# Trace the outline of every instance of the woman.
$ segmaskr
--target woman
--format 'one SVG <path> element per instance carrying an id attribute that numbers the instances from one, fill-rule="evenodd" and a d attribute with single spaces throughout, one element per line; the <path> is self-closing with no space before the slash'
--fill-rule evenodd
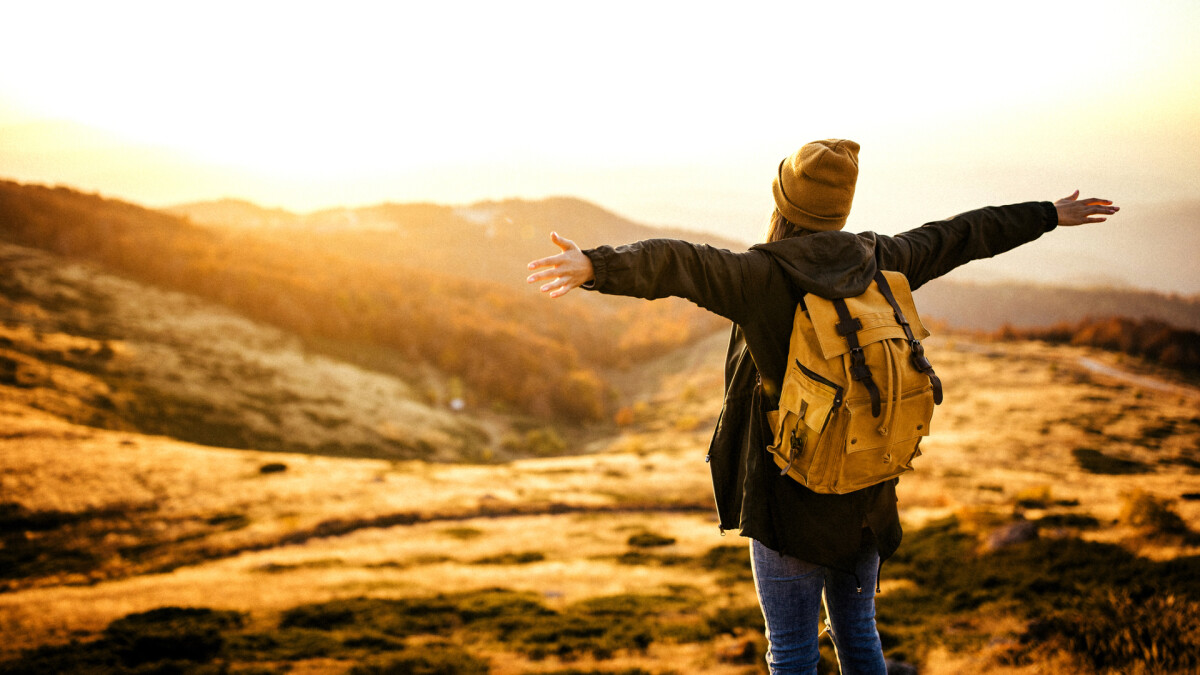
<path id="1" fill-rule="evenodd" d="M 557 298 L 577 287 L 608 293 L 652 299 L 668 296 L 685 298 L 734 322 L 727 356 L 724 403 L 708 454 L 721 530 L 736 529 L 749 538 L 756 589 L 765 619 L 769 647 L 767 658 L 772 673 L 816 673 L 821 601 L 826 605 L 830 631 L 843 673 L 885 673 L 884 660 L 875 621 L 874 597 L 880 564 L 898 548 L 901 538 L 894 479 L 845 495 L 817 494 L 776 470 L 765 448 L 772 442 L 764 414 L 775 409 L 785 369 L 793 317 L 798 303 L 807 292 L 829 299 L 857 296 L 867 288 L 878 269 L 904 272 L 913 290 L 973 259 L 987 258 L 1033 240 L 1056 227 L 1102 221 L 1119 209 L 1106 199 L 1078 199 L 1078 192 L 1055 203 L 1034 202 L 975 210 L 894 236 L 842 231 L 850 211 L 858 172 L 858 143 L 833 139 L 809 143 L 781 162 L 773 187 L 775 207 L 766 241 L 741 254 L 677 240 L 654 239 L 618 247 L 603 246 L 585 251 L 555 233 L 550 236 L 562 253 L 529 263 L 529 283 L 543 282 L 539 290 Z"/>

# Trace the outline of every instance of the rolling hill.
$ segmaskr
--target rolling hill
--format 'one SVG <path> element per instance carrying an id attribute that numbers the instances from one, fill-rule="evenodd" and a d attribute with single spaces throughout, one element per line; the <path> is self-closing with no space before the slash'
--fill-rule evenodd
<path id="1" fill-rule="evenodd" d="M 545 236 L 554 229 L 585 247 L 630 242 L 653 237 L 675 237 L 737 251 L 747 248 L 742 243 L 698 232 L 644 227 L 580 200 L 560 198 L 534 202 L 519 200 L 480 203 L 455 208 L 426 205 L 395 205 L 322 211 L 304 215 L 257 207 L 245 201 L 227 200 L 181 205 L 166 210 L 195 222 L 220 227 L 268 229 L 283 234 L 302 232 L 328 246 L 353 246 L 434 270 L 454 269 L 458 274 L 519 285 L 523 262 L 555 252 Z M 922 313 L 958 329 L 992 331 L 1007 325 L 1024 328 L 1078 321 L 1088 317 L 1123 317 L 1158 320 L 1183 328 L 1200 331 L 1200 298 L 1117 286 L 1081 286 L 1060 275 L 1061 284 L 1007 280 L 1017 269 L 1051 269 L 1050 261 L 1079 258 L 1063 247 L 1087 245 L 1089 250 L 1105 247 L 1143 250 L 1128 241 L 1141 236 L 1167 242 L 1165 227 L 1183 221 L 1184 211 L 1177 207 L 1148 220 L 1144 227 L 1106 231 L 1101 241 L 1079 238 L 1085 233 L 1067 230 L 991 260 L 973 263 L 968 274 L 952 274 L 931 282 L 917 292 Z M 1166 274 L 1191 274 L 1190 266 L 1182 263 L 1193 251 L 1188 234 L 1158 260 L 1138 263 Z M 486 242 L 486 254 L 475 256 L 469 269 L 456 264 L 456 257 L 477 243 Z M 979 281 L 975 269 L 998 270 L 990 281 Z M 1106 266 L 1098 262 L 1095 277 Z"/>

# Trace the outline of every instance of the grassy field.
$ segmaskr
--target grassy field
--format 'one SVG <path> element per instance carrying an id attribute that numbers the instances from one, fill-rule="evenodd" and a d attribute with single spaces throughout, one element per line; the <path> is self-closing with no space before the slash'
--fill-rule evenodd
<path id="1" fill-rule="evenodd" d="M 717 336 L 692 351 L 671 355 L 626 389 L 629 405 L 619 430 L 567 445 L 571 456 L 471 465 L 212 448 L 134 432 L 81 426 L 10 392 L 0 405 L 0 482 L 4 539 L 0 601 L 0 669 L 9 672 L 130 672 L 453 673 L 763 673 L 761 623 L 749 578 L 745 539 L 716 530 L 704 453 L 719 404 L 722 341 Z M 1115 357 L 1073 348 L 940 337 L 928 344 L 947 390 L 916 472 L 903 478 L 899 489 L 907 541 L 884 569 L 879 624 L 889 657 L 918 666 L 922 673 L 1193 672 L 1200 662 L 1200 392 Z"/>

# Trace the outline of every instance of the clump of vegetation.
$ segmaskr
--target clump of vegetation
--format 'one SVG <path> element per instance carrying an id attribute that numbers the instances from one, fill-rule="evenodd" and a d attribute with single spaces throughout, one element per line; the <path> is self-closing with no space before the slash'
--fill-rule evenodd
<path id="1" fill-rule="evenodd" d="M 1081 529 L 1094 529 L 1100 526 L 1099 520 L 1092 516 L 1083 514 L 1061 513 L 1054 513 L 1041 517 L 1034 522 L 1040 527 L 1060 528 Z"/>
<path id="2" fill-rule="evenodd" d="M 1150 319 L 1140 321 L 1123 317 L 1109 318 L 1088 318 L 1074 324 L 1062 322 L 1048 328 L 1032 329 L 1015 329 L 1007 325 L 996 334 L 1002 339 L 1037 339 L 1053 343 L 1096 347 L 1101 349 L 1139 356 L 1168 367 L 1194 372 L 1200 370 L 1200 332 L 1176 328 L 1161 321 Z"/>
<path id="3" fill-rule="evenodd" d="M 1032 622 L 1016 658 L 1033 658 L 1051 641 L 1106 668 L 1122 669 L 1129 664 L 1119 646 L 1108 652 L 1092 653 L 1087 645 L 1107 640 L 1112 645 L 1128 642 L 1127 621 L 1137 621 L 1140 614 L 1130 611 L 1133 604 L 1150 598 L 1174 596 L 1174 610 L 1163 612 L 1155 629 L 1159 637 L 1159 651 L 1188 649 L 1200 636 L 1200 622 L 1195 621 L 1195 606 L 1200 600 L 1200 558 L 1185 558 L 1161 563 L 1141 558 L 1118 546 L 1072 539 L 1036 539 L 984 554 L 977 553 L 976 539 L 962 531 L 954 518 L 932 524 L 906 537 L 906 543 L 883 568 L 885 575 L 913 580 L 915 586 L 886 593 L 878 604 L 878 623 L 888 657 L 919 663 L 926 652 L 937 645 L 970 651 L 981 647 L 992 637 L 975 622 L 981 610 L 991 614 L 1012 614 Z M 1129 658 L 1148 666 L 1157 662 L 1142 655 Z M 1108 618 L 1100 621 L 1091 615 L 1105 606 Z M 1126 593 L 1130 604 L 1110 599 Z M 1045 617 L 1053 617 L 1053 621 L 1037 623 Z"/>
<path id="4" fill-rule="evenodd" d="M 655 565 L 672 566 L 690 564 L 696 562 L 693 557 L 674 554 L 660 554 L 650 553 L 643 550 L 629 550 L 615 557 L 617 564 L 634 566 L 641 565 Z"/>
<path id="5" fill-rule="evenodd" d="M 629 546 L 637 548 L 650 548 L 668 546 L 677 542 L 675 538 L 648 532 L 643 532 L 630 536 L 627 542 Z"/>
<path id="6" fill-rule="evenodd" d="M 474 564 L 497 565 L 514 565 L 529 564 L 545 560 L 544 553 L 536 551 L 527 551 L 523 552 L 510 552 L 489 556 L 481 557 L 471 562 Z"/>
<path id="7" fill-rule="evenodd" d="M 707 569 L 721 573 L 722 579 L 727 582 L 751 581 L 753 577 L 748 551 L 745 546 L 729 545 L 723 545 L 712 548 L 703 555 L 700 561 L 701 566 Z"/>
<path id="8" fill-rule="evenodd" d="M 434 598 L 389 599 L 367 598 L 342 599 L 321 603 L 300 606 L 284 612 L 280 622 L 280 628 L 305 628 L 319 630 L 369 630 L 393 636 L 405 636 L 414 634 L 433 633 L 453 628 L 461 624 L 461 618 L 453 601 L 442 596 Z"/>
<path id="9" fill-rule="evenodd" d="M 488 661 L 473 656 L 461 648 L 447 643 L 428 643 L 420 646 L 411 648 L 369 664 L 357 666 L 350 670 L 348 675 L 486 675 L 489 671 Z"/>
<path id="10" fill-rule="evenodd" d="M 226 634 L 242 628 L 244 617 L 241 613 L 200 608 L 164 607 L 147 612 L 132 614 L 111 623 L 100 639 L 87 643 L 74 642 L 63 646 L 45 647 L 26 652 L 21 659 L 0 664 L 0 671 L 12 675 L 42 675 L 46 673 L 112 673 L 118 675 L 150 673 L 179 673 L 185 675 L 205 675 L 223 672 L 212 663 L 223 653 L 226 646 Z"/>
<path id="11" fill-rule="evenodd" d="M 1087 660 L 1099 671 L 1125 670 L 1135 664 L 1150 672 L 1194 672 L 1200 665 L 1200 602 L 1184 599 L 1172 594 L 1140 597 L 1118 589 L 1103 595 L 1088 595 L 1031 623 L 1024 637 L 1025 641 L 1059 643 Z"/>
<path id="12" fill-rule="evenodd" d="M 560 670 L 548 670 L 529 671 L 528 675 L 655 675 L 648 670 L 644 670 L 640 668 L 626 668 L 623 670 L 583 670 L 576 668 L 567 668 Z M 674 670 L 663 670 L 657 675 L 674 675 Z"/>
<path id="13" fill-rule="evenodd" d="M 1051 504 L 1051 488 L 1045 485 L 1020 490 L 1014 497 L 1017 506 L 1022 508 L 1031 509 L 1045 509 Z"/>
<path id="14" fill-rule="evenodd" d="M 441 534 L 459 540 L 468 540 L 477 538 L 483 536 L 484 531 L 478 528 L 465 527 L 452 527 L 441 530 Z"/>
<path id="15" fill-rule="evenodd" d="M 1109 475 L 1124 475 L 1148 473 L 1154 471 L 1151 466 L 1139 461 L 1135 460 L 1112 457 L 1092 448 L 1076 448 L 1071 452 L 1081 468 L 1085 471 L 1096 474 Z"/>
<path id="16" fill-rule="evenodd" d="M 1191 534 L 1187 524 L 1172 507 L 1171 502 L 1143 491 L 1136 491 L 1125 496 L 1119 519 L 1126 524 L 1141 529 L 1150 536 L 1178 536 Z"/>
<path id="17" fill-rule="evenodd" d="M 123 664 L 132 666 L 168 660 L 179 660 L 204 663 L 214 660 L 225 645 L 224 633 L 242 626 L 244 617 L 241 613 L 198 608 L 165 607 L 146 612 L 129 615 L 111 623 L 105 631 L 105 637 Z"/>
<path id="18" fill-rule="evenodd" d="M 566 443 L 554 428 L 539 428 L 525 431 L 524 433 L 513 433 L 506 436 L 500 444 L 503 449 L 515 455 L 522 456 L 545 457 L 559 456 L 565 454 L 567 450 Z"/>

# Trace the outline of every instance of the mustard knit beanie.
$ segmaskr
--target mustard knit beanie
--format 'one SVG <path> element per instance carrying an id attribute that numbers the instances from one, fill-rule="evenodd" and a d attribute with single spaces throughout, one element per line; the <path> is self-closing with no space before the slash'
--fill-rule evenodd
<path id="1" fill-rule="evenodd" d="M 806 144 L 795 153 L 781 162 L 773 183 L 774 201 L 779 212 L 789 221 L 802 228 L 819 231 L 839 230 L 843 228 L 850 212 L 858 171 L 858 144 L 850 140 L 828 139 Z"/>

